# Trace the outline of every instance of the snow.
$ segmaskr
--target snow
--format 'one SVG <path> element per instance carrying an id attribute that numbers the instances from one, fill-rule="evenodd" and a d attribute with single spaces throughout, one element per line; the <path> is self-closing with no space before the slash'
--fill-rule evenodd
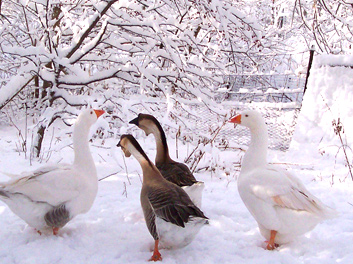
<path id="1" fill-rule="evenodd" d="M 23 86 L 31 80 L 34 78 L 31 74 L 26 74 L 22 75 L 16 76 L 16 78 L 12 78 L 7 84 L 0 89 L 0 107 L 6 105 L 6 104 L 14 95 L 15 94 L 19 92 Z"/>
<path id="2" fill-rule="evenodd" d="M 315 57 L 313 67 L 311 71 L 306 94 L 304 95 L 301 113 L 298 119 L 297 129 L 294 135 L 295 142 L 299 143 L 294 148 L 301 148 L 310 155 L 317 155 L 325 152 L 324 156 L 335 161 L 335 156 L 338 152 L 340 146 L 342 146 L 338 136 L 334 133 L 333 120 L 337 123 L 339 118 L 343 126 L 344 132 L 342 134 L 344 141 L 348 146 L 352 146 L 353 142 L 353 110 L 352 106 L 353 96 L 352 90 L 353 86 L 352 68 L 339 66 L 335 67 L 322 66 L 326 64 L 332 65 L 332 63 L 341 65 L 346 62 L 346 58 L 339 56 L 326 56 Z M 349 149 L 349 156 L 352 160 L 352 151 Z M 343 158 L 339 154 L 337 158 Z M 331 61 L 327 59 L 331 57 Z"/>
<path id="3" fill-rule="evenodd" d="M 344 66 L 353 66 L 353 55 L 322 55 L 315 57 L 315 63 L 318 65 L 325 65 Z"/>
<path id="4" fill-rule="evenodd" d="M 315 64 L 309 82 L 291 149 L 286 153 L 271 150 L 269 160 L 287 169 L 300 178 L 309 190 L 326 204 L 334 208 L 340 213 L 339 217 L 321 223 L 312 231 L 290 243 L 282 246 L 273 252 L 264 250 L 264 239 L 260 234 L 256 223 L 240 199 L 236 182 L 239 171 L 235 163 L 239 162 L 243 152 L 220 151 L 208 145 L 204 147 L 207 152 L 200 164 L 208 164 L 211 155 L 220 156 L 227 168 L 213 172 L 202 171 L 195 174 L 197 179 L 205 182 L 202 210 L 210 219 L 210 225 L 203 227 L 193 242 L 185 248 L 174 250 L 161 249 L 163 263 L 295 263 L 325 264 L 338 263 L 351 263 L 353 255 L 353 232 L 352 181 L 347 175 L 347 168 L 343 159 L 335 160 L 334 152 L 327 151 L 324 155 L 318 155 L 319 149 L 330 144 L 339 144 L 332 130 L 330 111 L 325 110 L 321 94 L 335 116 L 339 113 L 347 133 L 347 143 L 352 144 L 351 134 L 352 96 L 351 90 L 353 79 L 352 69 L 341 67 L 330 68 Z M 146 263 L 150 257 L 153 240 L 148 231 L 144 221 L 139 199 L 142 173 L 139 165 L 133 157 L 124 158 L 120 149 L 115 146 L 118 142 L 118 138 L 94 138 L 90 146 L 96 163 L 99 178 L 104 178 L 99 184 L 99 190 L 95 203 L 88 213 L 76 217 L 54 236 L 47 234 L 40 235 L 10 211 L 4 203 L 0 203 L 0 264 L 62 263 L 100 263 Z M 42 163 L 37 160 L 26 159 L 24 153 L 19 150 L 20 141 L 15 128 L 2 122 L 0 126 L 0 171 L 10 173 L 20 173 L 24 171 L 33 170 L 47 163 L 71 163 L 73 159 L 71 128 L 64 127 L 61 121 L 54 123 L 56 129 L 49 129 L 44 140 Z M 126 125 L 120 128 L 121 132 L 134 134 L 150 158 L 154 161 L 155 147 L 153 136 L 146 137 L 143 133 L 127 121 Z M 177 151 L 180 162 L 189 155 L 193 147 L 179 143 L 176 151 L 175 140 L 168 136 L 171 156 L 175 159 Z M 96 127 L 107 127 L 108 123 L 101 119 Z M 17 125 L 23 131 L 21 120 L 17 120 Z M 0 174 L 0 180 L 8 180 L 4 174 Z"/>

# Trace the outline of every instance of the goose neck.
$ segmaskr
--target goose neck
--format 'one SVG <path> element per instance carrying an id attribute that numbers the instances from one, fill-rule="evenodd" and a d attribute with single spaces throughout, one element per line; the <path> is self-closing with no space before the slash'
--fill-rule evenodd
<path id="1" fill-rule="evenodd" d="M 95 171 L 95 167 L 94 163 L 89 147 L 88 138 L 90 126 L 87 125 L 81 122 L 77 122 L 74 127 L 73 138 L 73 145 L 75 157 L 74 158 L 74 165 L 78 166 L 81 168 L 88 169 L 86 170 L 91 171 L 93 168 Z"/>
<path id="2" fill-rule="evenodd" d="M 156 154 L 155 163 L 158 164 L 163 163 L 170 160 L 169 151 L 167 143 L 166 138 L 164 131 L 156 126 L 152 131 L 153 134 L 155 138 L 156 144 Z"/>
<path id="3" fill-rule="evenodd" d="M 250 129 L 251 135 L 251 141 L 249 147 L 244 156 L 242 164 L 242 170 L 247 170 L 251 168 L 255 168 L 261 166 L 265 166 L 267 163 L 267 159 L 268 137 L 267 130 L 266 126 L 263 126 L 258 128 L 252 129 Z"/>
<path id="4" fill-rule="evenodd" d="M 149 181 L 155 179 L 156 177 L 158 178 L 162 177 L 159 172 L 157 168 L 155 166 L 148 158 L 146 154 L 144 153 L 139 152 L 137 149 L 133 148 L 129 150 L 130 152 L 140 164 L 143 174 L 143 182 Z"/>

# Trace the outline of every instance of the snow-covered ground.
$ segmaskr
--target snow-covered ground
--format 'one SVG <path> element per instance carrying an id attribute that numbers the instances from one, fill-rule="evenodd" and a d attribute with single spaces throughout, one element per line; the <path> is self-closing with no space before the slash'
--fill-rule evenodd
<path id="1" fill-rule="evenodd" d="M 342 214 L 336 219 L 327 221 L 319 225 L 311 232 L 292 243 L 282 246 L 273 252 L 264 250 L 264 240 L 259 233 L 256 223 L 243 204 L 237 192 L 236 180 L 237 172 L 227 177 L 222 173 L 218 175 L 207 173 L 196 173 L 197 179 L 204 181 L 206 185 L 204 192 L 202 209 L 211 220 L 209 226 L 205 226 L 193 242 L 185 248 L 176 250 L 161 250 L 164 263 L 336 263 L 351 263 L 353 255 L 351 240 L 353 240 L 353 207 L 348 203 L 352 202 L 352 185 L 349 178 L 344 182 L 339 182 L 340 175 L 346 173 L 344 166 L 337 168 L 334 177 L 335 183 L 331 185 L 331 163 L 309 159 L 305 164 L 291 165 L 290 170 L 301 178 L 309 189 L 327 204 L 337 209 Z M 99 178 L 118 173 L 99 182 L 99 192 L 93 207 L 87 214 L 78 216 L 62 229 L 57 237 L 50 235 L 40 235 L 10 211 L 3 202 L 0 207 L 0 263 L 145 263 L 151 254 L 150 250 L 153 240 L 145 225 L 139 199 L 141 184 L 139 164 L 132 158 L 125 158 L 128 173 L 127 177 L 122 152 L 114 146 L 118 141 L 111 139 L 105 142 L 105 146 L 111 146 L 111 150 L 94 145 L 91 149 L 96 161 Z M 35 169 L 42 164 L 36 163 L 29 167 L 29 160 L 15 151 L 15 129 L 7 127 L 0 128 L 1 170 L 12 173 Z M 61 151 L 52 154 L 50 161 L 70 162 L 72 158 L 72 148 L 64 147 Z M 141 137 L 139 141 L 150 157 L 154 157 L 154 144 L 152 136 L 145 139 Z M 287 161 L 282 152 L 271 152 L 271 159 L 276 162 Z M 64 139 L 51 148 L 59 149 L 66 143 Z M 238 160 L 238 155 L 231 156 L 228 151 L 226 159 L 230 160 Z M 173 145 L 171 143 L 171 153 L 175 153 Z M 183 151 L 179 150 L 179 156 Z"/>
<path id="2" fill-rule="evenodd" d="M 340 213 L 339 217 L 319 224 L 314 230 L 290 243 L 282 246 L 273 251 L 264 250 L 264 239 L 260 234 L 255 221 L 245 207 L 238 194 L 236 180 L 238 173 L 235 168 L 229 167 L 230 177 L 221 171 L 215 173 L 201 172 L 195 175 L 197 179 L 205 182 L 202 210 L 210 219 L 210 225 L 204 227 L 193 242 L 187 247 L 176 250 L 168 250 L 162 249 L 163 263 L 272 263 L 308 263 L 313 264 L 353 263 L 353 185 L 343 159 L 335 160 L 335 156 L 326 151 L 323 156 L 317 155 L 318 147 L 308 143 L 309 139 L 305 135 L 305 130 L 314 131 L 309 123 L 299 119 L 298 128 L 293 146 L 288 152 L 270 151 L 269 160 L 283 166 L 300 178 L 311 192 L 328 205 L 334 208 Z M 96 139 L 90 146 L 95 160 L 99 178 L 112 175 L 99 182 L 99 191 L 95 202 L 89 213 L 76 217 L 61 230 L 58 236 L 40 235 L 22 220 L 12 213 L 4 203 L 0 203 L 0 264 L 41 264 L 68 263 L 72 264 L 111 263 L 146 263 L 150 257 L 153 240 L 146 227 L 140 205 L 141 171 L 138 162 L 132 157 L 124 159 L 120 149 L 116 147 L 119 139 L 106 139 L 102 145 L 102 139 Z M 73 159 L 73 152 L 70 145 L 72 139 L 65 132 L 56 127 L 54 137 L 46 136 L 44 150 L 49 152 L 45 153 L 42 163 L 25 158 L 24 153 L 18 152 L 20 139 L 16 136 L 17 129 L 0 123 L 0 171 L 10 173 L 33 170 L 46 163 L 71 163 Z M 138 140 L 149 156 L 154 160 L 155 148 L 153 136 L 146 137 L 132 125 L 125 128 L 138 136 Z M 221 160 L 228 164 L 239 161 L 239 153 L 227 151 L 219 153 Z M 187 157 L 189 147 L 179 142 L 179 161 Z M 170 143 L 171 155 L 175 159 L 175 144 Z M 304 105 L 302 116 L 311 111 L 309 107 Z M 321 135 L 309 134 L 315 140 L 320 139 Z M 7 180 L 6 175 L 0 174 L 0 180 Z M 205 155 L 205 163 L 209 156 Z M 176 142 L 170 138 L 169 142 Z"/>

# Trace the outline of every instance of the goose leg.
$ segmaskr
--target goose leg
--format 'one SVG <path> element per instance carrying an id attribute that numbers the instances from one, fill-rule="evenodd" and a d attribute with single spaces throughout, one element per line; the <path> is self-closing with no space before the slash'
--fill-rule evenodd
<path id="1" fill-rule="evenodd" d="M 267 243 L 266 249 L 269 250 L 274 250 L 277 246 L 278 248 L 278 244 L 277 244 L 273 241 L 275 241 L 275 236 L 276 238 L 277 231 L 273 230 L 271 230 L 270 239 Z"/>
<path id="2" fill-rule="evenodd" d="M 160 252 L 158 250 L 158 246 L 159 240 L 155 240 L 155 244 L 154 251 L 152 257 L 148 260 L 151 261 L 161 261 L 162 259 Z"/>

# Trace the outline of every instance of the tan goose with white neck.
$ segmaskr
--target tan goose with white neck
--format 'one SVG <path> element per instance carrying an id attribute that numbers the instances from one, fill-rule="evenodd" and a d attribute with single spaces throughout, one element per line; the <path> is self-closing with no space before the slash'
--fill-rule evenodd
<path id="1" fill-rule="evenodd" d="M 230 122 L 244 126 L 249 128 L 251 133 L 251 142 L 249 147 L 244 156 L 241 167 L 241 171 L 238 180 L 238 190 L 241 198 L 248 209 L 257 222 L 261 233 L 268 240 L 266 248 L 269 250 L 275 249 L 278 245 L 292 241 L 294 238 L 311 230 L 322 220 L 332 218 L 336 216 L 336 212 L 332 209 L 326 206 L 307 190 L 300 180 L 286 171 L 269 164 L 267 160 L 268 136 L 266 124 L 260 113 L 253 110 L 248 110 L 232 118 Z"/>
<path id="2" fill-rule="evenodd" d="M 155 138 L 157 151 L 156 152 L 155 164 L 165 179 L 183 188 L 188 194 L 192 200 L 197 206 L 201 207 L 202 199 L 202 192 L 204 188 L 204 183 L 196 180 L 193 174 L 185 164 L 175 161 L 170 158 L 168 145 L 165 134 L 162 127 L 158 121 L 154 116 L 140 113 L 137 118 L 134 119 L 129 122 L 130 124 L 134 124 L 141 129 L 145 131 L 146 135 L 153 134 Z"/>
<path id="3" fill-rule="evenodd" d="M 49 229 L 56 235 L 59 229 L 65 225 L 78 214 L 85 213 L 90 209 L 95 199 L 97 193 L 98 183 L 96 168 L 89 149 L 88 136 L 90 128 L 105 111 L 89 109 L 82 112 L 79 116 L 74 126 L 73 139 L 73 144 L 75 156 L 73 165 L 66 165 L 46 166 L 32 172 L 16 176 L 12 175 L 13 179 L 5 183 L 0 183 L 0 199 L 6 203 L 12 211 L 25 221 L 29 225 L 35 228 L 40 232 Z"/>
<path id="4" fill-rule="evenodd" d="M 187 194 L 182 188 L 164 179 L 160 172 L 156 167 L 149 159 L 136 140 L 132 135 L 122 135 L 118 144 L 122 149 L 127 157 L 132 155 L 137 159 L 141 166 L 143 173 L 143 181 L 140 198 L 141 204 L 148 229 L 155 241 L 154 253 L 150 260 L 154 261 L 163 260 L 158 249 L 160 241 L 163 247 L 179 248 L 188 245 L 194 238 L 204 224 L 207 224 L 207 218 L 203 213 L 191 200 Z"/>

